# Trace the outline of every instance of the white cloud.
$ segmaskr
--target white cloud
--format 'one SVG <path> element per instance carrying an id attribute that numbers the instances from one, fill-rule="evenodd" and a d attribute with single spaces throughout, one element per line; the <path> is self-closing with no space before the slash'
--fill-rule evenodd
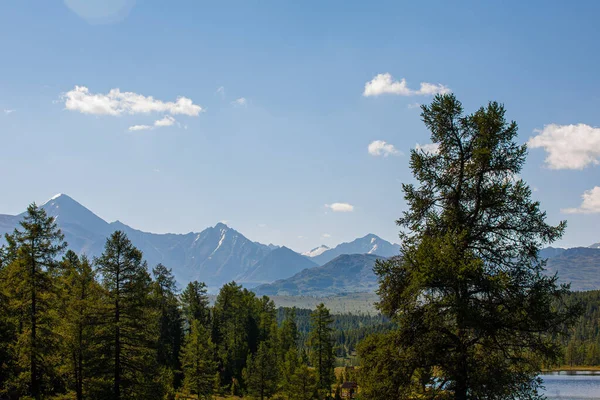
<path id="1" fill-rule="evenodd" d="M 561 212 L 569 214 L 577 214 L 575 213 L 585 214 L 600 213 L 600 186 L 596 186 L 592 189 L 588 190 L 583 193 L 582 197 L 582 201 L 581 205 L 577 208 L 573 208 L 561 209 Z"/>
<path id="2" fill-rule="evenodd" d="M 171 126 L 176 122 L 174 118 L 168 115 L 163 118 L 154 122 L 154 126 L 159 127 Z"/>
<path id="3" fill-rule="evenodd" d="M 420 108 L 421 104 L 417 102 L 415 103 L 411 103 L 407 105 L 408 110 L 409 109 L 413 109 Z"/>
<path id="4" fill-rule="evenodd" d="M 425 95 L 444 94 L 452 92 L 447 86 L 440 84 L 434 84 L 425 82 L 421 82 L 419 91 L 408 88 L 406 81 L 404 78 L 399 81 L 394 81 L 390 73 L 383 73 L 376 76 L 370 81 L 365 84 L 363 96 L 367 97 L 372 96 L 377 96 L 383 94 L 394 94 L 404 96 Z"/>
<path id="5" fill-rule="evenodd" d="M 127 129 L 130 131 L 150 130 L 154 128 L 153 127 L 148 125 L 133 125 L 135 126 L 131 126 Z"/>
<path id="6" fill-rule="evenodd" d="M 327 204 L 324 206 L 330 209 L 334 212 L 351 212 L 354 210 L 354 206 L 350 204 L 346 203 L 334 203 L 330 204 Z"/>
<path id="7" fill-rule="evenodd" d="M 67 110 L 78 111 L 85 114 L 117 116 L 123 114 L 137 114 L 141 113 L 145 114 L 153 112 L 163 112 L 175 115 L 181 114 L 191 116 L 197 116 L 204 110 L 201 106 L 194 104 L 191 99 L 184 97 L 178 97 L 175 102 L 165 102 L 155 99 L 151 96 L 146 96 L 131 92 L 121 92 L 118 88 L 110 90 L 108 94 L 92 94 L 87 87 L 76 85 L 74 89 L 61 95 L 61 100 L 65 102 L 65 106 Z"/>
<path id="8" fill-rule="evenodd" d="M 165 127 L 174 125 L 176 121 L 173 117 L 172 117 L 168 115 L 163 118 L 154 122 L 153 126 L 147 125 L 135 125 L 128 128 L 129 132 L 130 131 L 151 130 L 157 128 Z"/>
<path id="9" fill-rule="evenodd" d="M 267 226 L 267 224 L 263 223 L 258 224 L 258 227 L 261 228 L 266 228 Z"/>
<path id="10" fill-rule="evenodd" d="M 437 143 L 430 143 L 422 145 L 421 145 L 417 143 L 415 147 L 416 151 L 422 151 L 429 154 L 438 154 L 439 152 L 439 144 Z"/>
<path id="11" fill-rule="evenodd" d="M 223 98 L 225 95 L 225 88 L 222 86 L 220 86 L 216 91 L 217 94 L 220 94 Z"/>
<path id="12" fill-rule="evenodd" d="M 243 97 L 242 97 L 233 101 L 232 104 L 236 106 L 246 106 L 247 104 L 247 99 Z"/>
<path id="13" fill-rule="evenodd" d="M 531 148 L 543 148 L 548 154 L 545 160 L 548 167 L 552 169 L 582 169 L 590 165 L 596 165 L 600 164 L 600 128 L 592 127 L 586 124 L 568 125 L 563 125 L 551 124 L 546 126 L 541 130 L 537 130 L 538 135 L 530 138 L 527 144 Z"/>
<path id="14" fill-rule="evenodd" d="M 392 144 L 385 143 L 387 142 L 380 140 L 375 140 L 368 145 L 368 151 L 370 155 L 375 156 L 382 156 L 386 157 L 390 155 L 402 155 Z"/>
<path id="15" fill-rule="evenodd" d="M 332 235 L 327 233 L 323 233 L 321 236 L 323 237 L 321 238 L 331 238 Z"/>
<path id="16" fill-rule="evenodd" d="M 16 111 L 13 109 L 4 109 L 4 111 L 3 109 L 4 113 L 8 115 Z"/>

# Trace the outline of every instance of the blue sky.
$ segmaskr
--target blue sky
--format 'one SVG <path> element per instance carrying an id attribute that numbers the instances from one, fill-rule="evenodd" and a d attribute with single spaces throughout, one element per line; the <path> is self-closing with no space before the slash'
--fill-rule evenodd
<path id="1" fill-rule="evenodd" d="M 0 170 L 3 174 L 0 213 L 18 214 L 32 201 L 42 202 L 58 192 L 67 193 L 108 221 L 119 220 L 145 231 L 186 233 L 224 221 L 253 240 L 283 244 L 301 252 L 323 243 L 330 246 L 371 232 L 395 242 L 398 229 L 393 222 L 405 208 L 400 184 L 411 180 L 407 155 L 416 145 L 430 142 L 414 104 L 429 102 L 432 95 L 419 93 L 422 81 L 454 91 L 469 113 L 492 99 L 503 103 L 520 128 L 520 143 L 535 137 L 522 177 L 535 188 L 534 197 L 540 200 L 551 222 L 568 219 L 567 233 L 558 246 L 588 245 L 600 241 L 600 99 L 597 15 L 600 11 L 598 2 L 457 2 L 241 1 L 237 2 L 92 0 L 45 1 L 5 0 L 0 3 Z M 365 84 L 381 74 L 390 74 L 390 80 L 373 96 L 364 96 Z M 377 139 L 393 146 L 394 154 L 370 155 L 368 145 Z M 119 88 L 120 94 L 108 96 L 110 90 Z"/>

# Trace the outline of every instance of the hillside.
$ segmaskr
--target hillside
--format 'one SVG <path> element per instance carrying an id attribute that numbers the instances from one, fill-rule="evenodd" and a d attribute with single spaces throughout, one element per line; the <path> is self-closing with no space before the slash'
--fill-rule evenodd
<path id="1" fill-rule="evenodd" d="M 548 259 L 547 267 L 547 271 L 550 275 L 558 271 L 559 281 L 563 283 L 571 283 L 571 290 L 577 291 L 586 290 L 594 290 L 600 288 L 600 250 L 593 248 L 573 248 L 565 250 L 556 256 Z"/>
<path id="2" fill-rule="evenodd" d="M 269 253 L 262 259 L 252 266 L 251 270 L 238 280 L 246 286 L 252 286 L 287 278 L 305 269 L 312 268 L 318 266 L 314 262 L 284 246 L 275 249 Z"/>
<path id="3" fill-rule="evenodd" d="M 379 256 L 367 254 L 340 255 L 325 265 L 301 271 L 290 278 L 277 281 L 271 284 L 261 285 L 253 290 L 259 295 L 266 295 L 293 296 L 297 295 L 310 296 L 326 296 L 354 292 L 373 292 L 377 287 L 377 279 L 372 269 Z"/>

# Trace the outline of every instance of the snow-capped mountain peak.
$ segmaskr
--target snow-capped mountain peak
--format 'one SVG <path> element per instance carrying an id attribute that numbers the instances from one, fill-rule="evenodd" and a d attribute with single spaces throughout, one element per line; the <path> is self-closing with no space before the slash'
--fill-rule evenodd
<path id="1" fill-rule="evenodd" d="M 309 251 L 303 253 L 301 254 L 307 257 L 315 257 L 330 249 L 329 247 L 325 245 L 321 245 L 321 246 L 315 248 Z"/>
<path id="2" fill-rule="evenodd" d="M 99 217 L 91 211 L 69 196 L 65 194 L 59 193 L 51 198 L 40 206 L 45 210 L 48 215 L 53 217 L 62 224 L 68 224 L 81 226 L 90 231 L 95 232 L 100 232 L 105 233 L 108 228 L 108 223 Z"/>
<path id="3" fill-rule="evenodd" d="M 369 234 L 365 236 L 354 240 L 352 242 L 342 243 L 332 249 L 327 250 L 318 255 L 313 256 L 313 260 L 320 265 L 322 265 L 332 260 L 339 255 L 348 254 L 370 254 L 385 257 L 390 257 L 399 254 L 400 246 L 389 242 L 373 234 Z"/>

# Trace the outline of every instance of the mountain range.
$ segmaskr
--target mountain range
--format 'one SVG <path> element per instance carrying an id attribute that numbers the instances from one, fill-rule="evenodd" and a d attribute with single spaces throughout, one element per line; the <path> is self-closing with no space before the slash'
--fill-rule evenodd
<path id="1" fill-rule="evenodd" d="M 322 266 L 304 270 L 289 278 L 258 286 L 253 290 L 258 294 L 288 296 L 300 295 L 311 296 L 327 296 L 348 293 L 371 291 L 377 290 L 377 278 L 372 269 L 376 260 L 383 257 L 366 254 L 348 254 L 339 256 Z M 569 283 L 572 290 L 579 291 L 600 289 L 600 248 L 591 246 L 566 249 L 547 247 L 540 252 L 540 258 L 547 259 L 546 274 L 551 275 L 558 273 L 559 283 Z"/>
<path id="2" fill-rule="evenodd" d="M 179 284 L 183 285 L 192 280 L 205 281 L 209 287 L 217 288 L 226 283 L 234 280 L 249 287 L 291 277 L 300 271 L 324 264 L 342 253 L 368 253 L 386 257 L 397 254 L 398 245 L 394 245 L 372 234 L 348 243 L 344 243 L 332 249 L 325 247 L 307 256 L 302 255 L 286 247 L 282 247 L 271 244 L 267 245 L 252 241 L 221 222 L 198 233 L 192 232 L 185 234 L 160 234 L 144 232 L 133 228 L 119 221 L 109 223 L 67 195 L 60 194 L 53 197 L 41 206 L 49 215 L 54 217 L 73 251 L 93 257 L 99 256 L 103 251 L 106 239 L 113 231 L 120 230 L 127 235 L 134 245 L 142 251 L 145 259 L 151 267 L 160 263 L 172 269 Z M 17 227 L 24 214 L 15 215 L 0 215 L 0 245 L 3 240 L 4 233 L 10 233 Z"/>
<path id="3" fill-rule="evenodd" d="M 259 294 L 326 296 L 335 294 L 376 290 L 377 281 L 372 269 L 376 259 L 397 256 L 400 252 L 400 247 L 371 234 L 332 248 L 321 246 L 304 253 L 300 254 L 284 246 L 266 245 L 253 241 L 221 222 L 198 233 L 192 232 L 185 234 L 157 234 L 137 230 L 119 221 L 108 223 L 67 195 L 62 194 L 53 197 L 41 206 L 47 213 L 55 218 L 72 250 L 90 257 L 99 256 L 103 251 L 106 238 L 117 229 L 125 232 L 134 245 L 139 248 L 150 266 L 161 263 L 170 268 L 181 286 L 192 280 L 204 281 L 213 290 L 233 280 L 255 290 Z M 570 283 L 573 290 L 600 289 L 600 242 L 590 246 L 568 249 L 548 247 L 541 250 L 540 257 L 547 259 L 547 274 L 558 273 L 560 282 Z M 4 233 L 10 233 L 17 227 L 24 214 L 16 215 L 0 215 L 0 245 L 4 239 Z"/>
<path id="4" fill-rule="evenodd" d="M 391 257 L 400 253 L 400 245 L 388 242 L 373 234 L 369 234 L 352 242 L 342 243 L 332 249 L 324 246 L 314 249 L 309 252 L 304 254 L 310 258 L 319 265 L 323 265 L 331 261 L 340 255 L 349 254 L 371 254 L 386 257 Z"/>

